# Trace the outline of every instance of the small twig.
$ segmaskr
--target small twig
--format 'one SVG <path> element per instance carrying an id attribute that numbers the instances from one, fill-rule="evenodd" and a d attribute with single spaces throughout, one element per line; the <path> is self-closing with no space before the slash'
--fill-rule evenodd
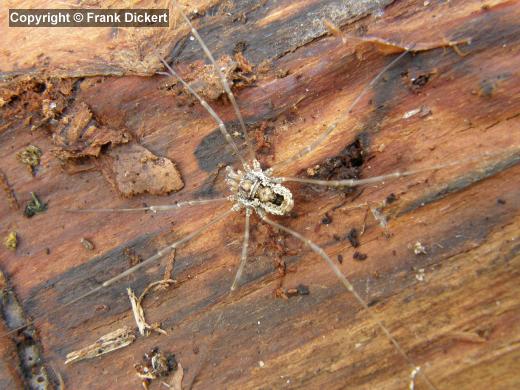
<path id="1" fill-rule="evenodd" d="M 153 288 L 158 285 L 173 284 L 177 281 L 170 279 L 165 279 L 150 283 L 144 290 L 138 298 L 131 289 L 127 287 L 127 291 L 132 307 L 132 311 L 140 333 L 143 337 L 149 335 L 149 331 L 154 331 L 165 335 L 168 333 L 162 329 L 156 324 L 148 324 L 145 319 L 144 310 L 142 306 L 142 302 L 147 293 Z"/>
<path id="2" fill-rule="evenodd" d="M 145 296 L 150 290 L 151 289 L 157 286 L 162 286 L 172 284 L 176 284 L 177 282 L 176 280 L 172 279 L 161 279 L 163 280 L 156 281 L 149 284 L 144 290 L 140 296 L 138 300 L 140 305 L 141 304 Z"/>
<path id="3" fill-rule="evenodd" d="M 86 359 L 94 358 L 127 346 L 134 342 L 136 338 L 135 333 L 128 327 L 126 326 L 111 332 L 101 337 L 94 343 L 77 351 L 67 354 L 65 364 L 80 361 Z"/>
<path id="4" fill-rule="evenodd" d="M 158 327 L 154 329 L 154 327 L 146 322 L 144 314 L 144 310 L 140 304 L 139 300 L 130 288 L 127 289 L 128 296 L 130 300 L 135 321 L 139 330 L 139 332 L 142 336 L 146 336 L 149 334 L 148 330 L 155 330 L 161 333 L 165 334 L 166 332 Z"/>

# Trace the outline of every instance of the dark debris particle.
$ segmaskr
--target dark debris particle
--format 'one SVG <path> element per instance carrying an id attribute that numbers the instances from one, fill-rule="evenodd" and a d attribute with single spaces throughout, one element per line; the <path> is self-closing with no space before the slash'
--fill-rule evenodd
<path id="1" fill-rule="evenodd" d="M 355 251 L 353 255 L 353 259 L 358 261 L 362 261 L 366 259 L 367 259 L 368 255 L 366 254 L 364 254 L 358 251 Z"/>
<path id="2" fill-rule="evenodd" d="M 97 305 L 94 310 L 96 312 L 106 312 L 110 309 L 109 308 L 106 304 L 99 304 L 101 305 Z"/>
<path id="3" fill-rule="evenodd" d="M 301 284 L 294 288 L 290 288 L 286 290 L 282 290 L 278 292 L 279 296 L 279 297 L 288 298 L 304 295 L 309 295 L 310 292 L 308 287 L 305 285 Z"/>
<path id="4" fill-rule="evenodd" d="M 329 180 L 342 180 L 354 178 L 354 179 L 358 178 L 360 172 L 358 168 L 361 167 L 364 161 L 363 149 L 360 140 L 358 139 L 344 148 L 337 156 L 327 158 L 316 167 L 307 172 L 308 176 L 315 178 Z"/>
<path id="5" fill-rule="evenodd" d="M 308 286 L 301 284 L 299 284 L 296 289 L 297 289 L 299 295 L 308 295 L 310 294 L 310 290 L 309 290 Z"/>
<path id="6" fill-rule="evenodd" d="M 328 224 L 332 223 L 332 218 L 326 213 L 324 217 L 322 218 L 321 223 L 325 225 L 330 225 Z"/>
<path id="7" fill-rule="evenodd" d="M 352 228 L 347 235 L 347 238 L 353 247 L 356 248 L 360 246 L 359 239 L 359 234 L 356 228 Z"/>
<path id="8" fill-rule="evenodd" d="M 240 41 L 236 43 L 233 49 L 233 54 L 242 53 L 244 53 L 248 46 L 247 42 L 243 41 Z"/>
<path id="9" fill-rule="evenodd" d="M 344 256 L 340 254 L 340 255 L 337 256 L 337 259 L 340 264 L 342 264 L 344 259 L 343 257 Z"/>
<path id="10" fill-rule="evenodd" d="M 426 85 L 428 83 L 430 76 L 429 74 L 422 74 L 412 80 L 412 84 L 417 87 L 422 87 Z"/>
<path id="11" fill-rule="evenodd" d="M 47 210 L 47 204 L 41 202 L 37 195 L 32 192 L 30 193 L 32 198 L 26 206 L 24 210 L 24 215 L 28 218 L 32 218 L 35 214 L 43 212 Z"/>
<path id="12" fill-rule="evenodd" d="M 497 200 L 497 204 L 503 205 L 507 203 L 506 202 L 504 199 L 498 198 Z"/>
<path id="13" fill-rule="evenodd" d="M 378 299 L 374 299 L 370 301 L 367 304 L 368 307 L 371 307 L 377 304 L 379 301 Z"/>
<path id="14" fill-rule="evenodd" d="M 486 97 L 488 98 L 492 96 L 496 88 L 496 83 L 492 80 L 491 80 L 485 79 L 487 80 L 482 80 L 480 83 L 480 87 L 479 96 Z"/>
<path id="15" fill-rule="evenodd" d="M 386 204 L 389 205 L 393 203 L 397 200 L 397 196 L 393 193 L 391 193 L 391 194 L 387 196 L 386 200 Z"/>
<path id="16" fill-rule="evenodd" d="M 275 77 L 281 79 L 287 77 L 289 75 L 289 71 L 288 69 L 284 69 L 278 68 L 275 73 Z"/>
<path id="17" fill-rule="evenodd" d="M 158 347 L 153 347 L 150 352 L 144 354 L 142 363 L 135 364 L 135 368 L 138 376 L 143 379 L 143 385 L 148 385 L 156 378 L 168 376 L 173 371 L 177 370 L 178 366 L 178 363 L 174 354 L 170 353 L 165 354 L 160 351 Z"/>

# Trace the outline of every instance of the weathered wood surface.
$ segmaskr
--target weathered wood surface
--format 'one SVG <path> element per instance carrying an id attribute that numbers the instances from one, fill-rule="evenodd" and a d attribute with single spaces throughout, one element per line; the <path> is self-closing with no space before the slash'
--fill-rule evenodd
<path id="1" fill-rule="evenodd" d="M 440 47 L 406 57 L 375 86 L 321 148 L 284 170 L 284 175 L 297 175 L 339 153 L 359 138 L 366 153 L 361 177 L 455 161 L 489 152 L 506 151 L 498 157 L 364 188 L 352 193 L 290 185 L 296 200 L 294 216 L 277 219 L 322 245 L 333 258 L 343 255 L 342 269 L 421 370 L 441 389 L 482 388 L 507 389 L 519 386 L 520 289 L 519 262 L 520 205 L 518 151 L 520 144 L 519 5 L 516 1 L 468 2 L 397 2 L 349 24 L 348 18 L 340 19 L 344 32 L 361 32 L 409 45 L 421 43 Z M 184 385 L 199 388 L 408 388 L 411 369 L 321 260 L 300 243 L 253 220 L 252 241 L 243 285 L 234 295 L 227 295 L 240 256 L 243 222 L 238 215 L 221 223 L 177 252 L 175 274 L 179 286 L 156 295 L 145 304 L 148 319 L 161 322 L 168 335 L 139 338 L 133 345 L 95 360 L 64 366 L 65 355 L 124 325 L 134 326 L 125 287 L 139 291 L 163 274 L 159 265 L 36 322 L 44 365 L 60 373 L 68 389 L 138 388 L 140 384 L 133 367 L 153 345 L 175 353 L 185 369 Z M 43 128 L 31 133 L 21 118 L 3 118 L 0 148 L 0 165 L 22 205 L 34 190 L 49 206 L 48 211 L 27 220 L 4 200 L 0 203 L 3 238 L 11 229 L 19 232 L 20 244 L 15 253 L 1 249 L 1 267 L 28 315 L 37 318 L 129 267 L 128 247 L 143 258 L 200 226 L 229 205 L 188 208 L 169 214 L 69 214 L 65 208 L 138 206 L 226 194 L 222 171 L 215 180 L 218 164 L 233 161 L 215 125 L 203 109 L 166 90 L 171 82 L 160 77 L 112 76 L 78 81 L 74 101 L 88 104 L 97 121 L 112 128 L 129 130 L 135 142 L 178 163 L 186 187 L 176 194 L 121 199 L 97 170 L 68 175 L 49 151 L 56 148 Z M 289 40 L 318 25 L 305 22 L 313 10 L 333 10 L 336 3 L 270 1 L 262 4 L 225 2 L 230 16 L 218 12 L 219 6 L 195 21 L 217 57 L 230 53 L 240 40 L 249 45 L 244 54 L 254 65 L 269 59 L 272 68 L 265 74 L 258 72 L 256 85 L 237 91 L 237 97 L 257 143 L 260 159 L 267 165 L 287 157 L 308 143 L 343 111 L 369 81 L 392 58 L 372 50 L 360 57 L 355 45 L 318 32 L 314 39 Z M 361 262 L 352 259 L 354 250 L 345 236 L 352 227 L 363 227 L 364 210 L 347 210 L 353 204 L 382 201 L 393 192 L 398 200 L 384 210 L 390 217 L 388 238 L 370 215 L 358 250 L 369 257 Z M 272 262 L 281 257 L 297 269 L 283 278 L 284 288 L 307 285 L 311 294 L 286 300 L 272 297 L 281 280 Z M 2 382 L 20 383 L 15 341 L 2 338 Z M 28 144 L 38 145 L 44 152 L 41 166 L 33 178 L 16 159 L 16 153 Z M 201 54 L 190 45 L 171 45 L 171 57 L 179 58 L 183 70 Z M 92 64 L 80 41 L 71 69 L 83 63 L 86 76 Z M 232 109 L 226 102 L 211 102 L 225 121 L 236 127 Z M 442 45 L 444 41 L 471 38 L 471 44 L 457 46 L 466 56 Z M 30 71 L 47 77 L 64 75 L 58 65 Z M 432 114 L 403 118 L 404 114 L 424 105 Z M 418 241 L 427 247 L 427 255 L 415 255 L 410 247 Z M 2 74 L 28 70 L 23 65 L 7 67 L 3 57 Z M 79 241 L 83 236 L 95 244 L 94 252 L 86 250 Z M 424 85 L 413 85 L 412 79 L 423 75 Z M 69 59 L 57 57 L 50 64 L 65 64 Z M 287 77 L 276 78 L 277 70 L 288 71 Z M 418 376 L 415 388 L 426 388 Z M 222 322 L 210 336 L 219 315 Z M 248 6 L 247 21 L 239 17 Z M 332 222 L 322 223 L 326 213 Z M 139 73 L 129 68 L 120 73 Z"/>

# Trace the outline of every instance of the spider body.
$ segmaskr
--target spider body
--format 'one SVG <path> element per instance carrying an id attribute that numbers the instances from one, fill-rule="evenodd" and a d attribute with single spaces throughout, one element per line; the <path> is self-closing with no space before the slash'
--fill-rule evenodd
<path id="1" fill-rule="evenodd" d="M 244 173 L 240 170 L 235 171 L 229 165 L 226 169 L 227 173 L 226 181 L 232 193 L 229 199 L 236 202 L 235 207 L 236 211 L 243 207 L 254 210 L 261 216 L 265 216 L 266 213 L 276 215 L 286 215 L 292 210 L 294 203 L 292 194 L 288 188 L 281 185 L 282 179 L 273 177 L 271 169 L 262 170 L 259 162 L 255 158 L 252 162 L 252 168 L 247 164 L 244 165 Z"/>

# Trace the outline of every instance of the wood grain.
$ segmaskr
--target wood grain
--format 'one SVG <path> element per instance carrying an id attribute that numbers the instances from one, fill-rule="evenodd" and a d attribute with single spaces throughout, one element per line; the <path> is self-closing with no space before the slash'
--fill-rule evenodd
<path id="1" fill-rule="evenodd" d="M 433 49 L 407 56 L 380 80 L 321 148 L 283 170 L 284 176 L 303 175 L 316 165 L 325 166 L 357 139 L 364 151 L 361 178 L 501 152 L 495 157 L 351 191 L 329 190 L 289 183 L 296 201 L 293 215 L 276 220 L 300 232 L 322 246 L 333 259 L 343 255 L 342 270 L 422 371 L 441 389 L 514 388 L 519 386 L 520 290 L 520 205 L 518 152 L 520 144 L 519 5 L 516 1 L 387 2 L 378 2 L 385 8 L 334 17 L 341 1 L 228 2 L 201 6 L 195 22 L 217 58 L 231 53 L 240 41 L 246 41 L 245 57 L 254 65 L 269 64 L 266 73 L 256 69 L 257 83 L 235 92 L 264 166 L 285 159 L 310 142 L 350 104 L 371 79 L 393 58 L 373 49 L 360 51 L 359 43 L 330 36 L 315 26 L 327 16 L 338 22 L 345 34 L 368 34 L 404 45 L 425 44 Z M 76 78 L 72 103 L 86 103 L 100 124 L 132 133 L 132 141 L 175 162 L 186 185 L 180 192 L 163 196 L 141 195 L 128 200 L 120 197 L 97 170 L 68 175 L 50 151 L 56 148 L 44 127 L 30 132 L 23 116 L 5 118 L 10 106 L 1 107 L 0 165 L 22 206 L 29 200 L 31 190 L 48 204 L 48 211 L 27 220 L 3 198 L 0 203 L 1 237 L 16 229 L 21 241 L 15 253 L 1 248 L 1 266 L 28 316 L 35 318 L 45 365 L 60 372 L 68 389 L 140 388 L 133 366 L 153 345 L 175 353 L 184 368 L 184 385 L 202 389 L 251 388 L 403 389 L 409 386 L 411 370 L 373 322 L 335 278 L 324 262 L 300 243 L 252 219 L 252 243 L 242 286 L 235 294 L 228 294 L 240 256 L 243 222 L 242 213 L 219 224 L 177 252 L 174 275 L 177 286 L 146 299 L 145 310 L 149 321 L 160 321 L 168 336 L 152 335 L 102 358 L 64 366 L 65 355 L 124 325 L 135 326 L 125 288 L 130 286 L 137 292 L 163 275 L 159 264 L 105 291 L 54 313 L 55 309 L 129 267 L 129 248 L 142 258 L 192 231 L 229 207 L 228 203 L 183 209 L 167 214 L 105 214 L 66 213 L 65 208 L 133 207 L 228 194 L 218 165 L 235 161 L 207 112 L 171 87 L 172 81 L 159 76 L 138 77 L 126 68 L 120 76 Z M 387 234 L 369 214 L 359 248 L 353 249 L 346 236 L 352 227 L 362 230 L 365 210 L 348 210 L 351 205 L 382 202 L 392 193 L 398 199 L 383 210 L 389 218 Z M 189 75 L 191 63 L 201 60 L 201 52 L 186 37 L 164 43 L 183 75 Z M 16 153 L 29 144 L 37 145 L 45 153 L 34 178 L 16 159 Z M 55 66 L 43 67 L 31 77 L 46 78 L 91 76 L 90 64 L 79 73 L 64 74 Z M 231 129 L 239 129 L 231 106 L 222 99 L 211 103 Z M 273 297 L 281 281 L 286 289 L 306 284 L 311 294 L 285 299 Z M 0 379 L 16 384 L 16 361 L 6 361 L 0 367 L 11 367 Z M 28 72 L 21 62 L 8 68 L 3 62 L 0 70 L 4 76 Z M 282 259 L 294 270 L 282 278 L 273 264 Z M 451 48 L 446 42 L 469 38 L 472 43 Z M 92 47 L 78 42 L 78 60 Z M 404 118 L 406 113 L 423 106 L 425 114 Z M 363 261 L 352 260 L 354 249 L 369 256 Z M 20 95 L 38 109 L 37 95 Z M 413 245 L 420 241 L 427 253 L 415 255 Z M 80 245 L 83 237 L 95 244 L 92 252 Z M 2 350 L 12 351 L 12 340 L 3 337 Z M 112 66 L 99 55 L 100 68 Z M 415 388 L 427 388 L 418 376 Z"/>

